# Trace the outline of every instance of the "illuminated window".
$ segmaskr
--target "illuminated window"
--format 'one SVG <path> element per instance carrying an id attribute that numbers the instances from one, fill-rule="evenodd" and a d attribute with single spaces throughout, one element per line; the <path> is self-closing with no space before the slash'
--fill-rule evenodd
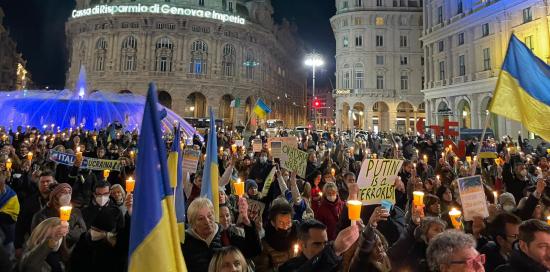
<path id="1" fill-rule="evenodd" d="M 207 74 L 207 66 L 208 46 L 203 40 L 198 40 L 192 43 L 190 70 L 190 73 L 198 75 L 203 75 Z"/>
<path id="2" fill-rule="evenodd" d="M 384 25 L 384 18 L 382 17 L 377 17 L 376 20 L 376 25 L 379 26 Z"/>

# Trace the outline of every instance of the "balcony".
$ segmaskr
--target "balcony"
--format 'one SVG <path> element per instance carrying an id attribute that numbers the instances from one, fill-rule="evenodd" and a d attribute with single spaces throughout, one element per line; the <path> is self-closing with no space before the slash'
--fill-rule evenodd
<path id="1" fill-rule="evenodd" d="M 481 80 L 490 78 L 495 76 L 495 72 L 494 74 L 493 70 L 488 70 L 484 71 L 475 73 L 474 78 L 474 80 Z"/>
<path id="2" fill-rule="evenodd" d="M 396 96 L 396 90 L 390 89 L 363 89 L 359 90 L 354 90 L 357 95 L 373 97 L 388 98 L 395 98 Z"/>
<path id="3" fill-rule="evenodd" d="M 453 79 L 453 84 L 458 84 L 466 82 L 467 80 L 466 76 L 458 76 Z"/>
<path id="4" fill-rule="evenodd" d="M 456 15 L 451 18 L 450 23 L 453 23 L 463 18 L 464 17 L 464 13 L 460 13 Z"/>

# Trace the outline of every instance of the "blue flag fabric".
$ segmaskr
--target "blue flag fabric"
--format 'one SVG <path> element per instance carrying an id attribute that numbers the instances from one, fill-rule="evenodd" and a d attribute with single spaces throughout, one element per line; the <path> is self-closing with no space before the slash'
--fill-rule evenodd
<path id="1" fill-rule="evenodd" d="M 215 124 L 212 120 L 216 120 L 213 111 L 211 107 L 209 107 L 210 121 L 211 119 L 210 126 L 208 133 L 208 136 L 206 161 L 203 174 L 203 180 L 201 188 L 201 196 L 209 198 L 212 202 L 214 206 L 214 213 L 216 222 L 219 222 L 219 190 L 218 186 L 219 182 L 218 157 L 217 135 L 216 131 Z"/>

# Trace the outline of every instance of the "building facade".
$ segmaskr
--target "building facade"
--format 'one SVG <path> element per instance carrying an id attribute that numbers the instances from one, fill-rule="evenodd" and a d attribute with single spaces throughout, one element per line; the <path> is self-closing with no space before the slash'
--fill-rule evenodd
<path id="1" fill-rule="evenodd" d="M 484 126 L 488 112 L 488 107 L 507 48 L 510 35 L 513 33 L 529 47 L 540 58 L 546 62 L 550 61 L 549 7 L 547 1 L 537 0 L 503 0 L 499 1 L 479 0 L 424 0 L 424 31 L 422 39 L 426 63 L 425 68 L 425 77 L 424 92 L 428 124 L 442 124 L 445 118 L 459 122 L 461 128 L 482 129 Z M 487 121 L 489 125 L 498 136 L 515 135 L 519 130 L 526 137 L 527 133 L 519 123 L 491 115 Z"/>
<path id="2" fill-rule="evenodd" d="M 423 58 L 422 46 L 419 40 L 422 32 L 422 1 L 360 0 L 336 0 L 337 14 L 331 18 L 331 22 L 336 41 L 336 89 L 333 94 L 336 101 L 336 129 L 344 130 L 363 129 L 361 130 L 412 132 L 416 131 L 416 123 L 419 118 L 424 116 L 424 108 L 422 92 Z"/>
<path id="3" fill-rule="evenodd" d="M 316 129 L 322 129 L 326 131 L 330 131 L 335 125 L 335 100 L 333 96 L 333 91 L 329 89 L 322 89 L 317 92 L 315 98 L 320 104 L 318 108 L 314 109 L 314 111 L 316 114 Z"/>
<path id="4" fill-rule="evenodd" d="M 286 21 L 279 25 L 272 21 L 273 9 L 269 0 L 140 0 L 77 0 L 76 8 L 66 25 L 67 40 L 70 58 L 66 85 L 70 88 L 75 85 L 81 65 L 86 68 L 89 90 L 103 90 L 146 94 L 148 82 L 154 81 L 158 84 L 160 102 L 182 116 L 200 118 L 208 116 L 208 107 L 212 106 L 218 118 L 223 119 L 227 126 L 255 124 L 255 117 L 249 122 L 254 104 L 258 98 L 264 99 L 273 111 L 266 119 L 282 119 L 288 127 L 305 123 L 305 89 L 307 72 L 301 62 L 303 54 L 302 44 L 296 37 L 296 29 Z M 235 107 L 230 106 L 233 100 Z"/>
<path id="5" fill-rule="evenodd" d="M 19 90 L 26 89 L 30 83 L 30 75 L 25 67 L 26 63 L 21 54 L 17 50 L 17 44 L 9 35 L 9 33 L 3 26 L 4 11 L 0 7 L 0 90 L 4 91 Z"/>

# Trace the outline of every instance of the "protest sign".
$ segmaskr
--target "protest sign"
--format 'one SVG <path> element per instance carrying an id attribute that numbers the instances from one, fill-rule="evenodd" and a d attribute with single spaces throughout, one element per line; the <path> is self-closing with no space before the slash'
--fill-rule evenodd
<path id="1" fill-rule="evenodd" d="M 271 144 L 271 142 L 280 142 L 285 143 L 292 147 L 298 148 L 298 139 L 295 137 L 270 137 L 272 138 L 268 138 L 268 146 L 272 145 Z"/>
<path id="2" fill-rule="evenodd" d="M 359 188 L 359 200 L 363 202 L 363 205 L 368 205 L 379 204 L 383 200 L 388 200 L 395 204 L 395 187 L 394 182 L 403 163 L 403 160 L 385 159 L 368 159 L 363 162 L 357 181 Z"/>
<path id="3" fill-rule="evenodd" d="M 276 167 L 272 167 L 272 168 L 265 180 L 261 193 L 262 198 L 263 197 L 267 196 L 269 190 L 274 179 L 274 176 L 277 169 Z"/>
<path id="4" fill-rule="evenodd" d="M 262 215 L 265 207 L 265 203 L 255 200 L 251 199 L 247 199 L 248 205 L 248 215 L 250 220 L 256 223 L 259 223 L 262 219 Z"/>
<path id="5" fill-rule="evenodd" d="M 243 147 L 244 145 L 244 140 L 240 139 L 241 140 L 235 140 L 235 143 L 237 147 Z"/>
<path id="6" fill-rule="evenodd" d="M 270 143 L 271 153 L 271 154 L 273 158 L 280 158 L 282 154 L 282 142 L 274 142 L 274 141 Z"/>
<path id="7" fill-rule="evenodd" d="M 481 176 L 472 176 L 458 179 L 458 184 L 461 202 L 465 221 L 472 221 L 475 216 L 480 216 L 486 219 L 489 215 L 487 206 L 487 202 L 482 183 Z"/>
<path id="8" fill-rule="evenodd" d="M 480 151 L 479 158 L 482 159 L 489 158 L 496 159 L 498 156 L 497 152 L 496 145 L 491 143 L 483 142 Z"/>
<path id="9" fill-rule="evenodd" d="M 103 170 L 107 169 L 116 171 L 120 171 L 122 165 L 120 161 L 116 160 L 109 160 L 87 157 L 82 157 L 82 161 L 80 167 L 82 169 L 99 170 Z M 64 153 L 51 149 L 49 150 L 48 159 L 51 161 L 61 164 L 69 166 L 73 166 L 76 159 L 76 157 L 74 154 Z"/>
<path id="10" fill-rule="evenodd" d="M 254 139 L 252 142 L 253 152 L 261 152 L 262 148 L 262 140 L 260 139 Z"/>
<path id="11" fill-rule="evenodd" d="M 201 153 L 197 150 L 187 149 L 183 151 L 183 167 L 182 165 L 183 172 L 190 173 L 196 173 L 198 162 L 200 158 Z"/>
<path id="12" fill-rule="evenodd" d="M 280 159 L 282 167 L 290 171 L 296 172 L 297 175 L 303 178 L 305 178 L 308 154 L 308 153 L 291 146 L 286 143 L 282 143 L 282 153 Z"/>

